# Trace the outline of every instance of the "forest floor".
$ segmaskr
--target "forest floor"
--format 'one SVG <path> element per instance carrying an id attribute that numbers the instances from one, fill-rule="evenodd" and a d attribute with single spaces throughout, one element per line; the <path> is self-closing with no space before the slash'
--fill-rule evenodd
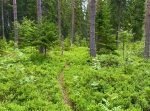
<path id="1" fill-rule="evenodd" d="M 70 100 L 68 96 L 68 93 L 65 88 L 63 82 L 64 71 L 62 71 L 59 76 L 58 79 L 58 81 L 60 85 L 62 94 L 63 94 L 63 100 L 66 105 L 70 107 L 70 109 L 73 109 L 71 110 L 76 111 L 74 107 L 74 106 Z M 69 63 L 66 63 L 66 64 L 65 68 L 69 68 Z"/>
<path id="2" fill-rule="evenodd" d="M 139 49 L 139 43 L 132 46 L 128 47 L 128 54 L 127 61 L 122 61 L 122 50 L 116 50 L 114 53 L 97 55 L 97 58 L 91 58 L 89 52 L 89 48 L 85 47 L 75 47 L 70 51 L 65 51 L 63 58 L 61 55 L 61 51 L 53 50 L 49 52 L 46 58 L 42 55 L 39 55 L 38 50 L 27 47 L 24 49 L 16 51 L 12 48 L 8 48 L 6 54 L 0 57 L 0 111 L 66 111 L 121 111 L 150 111 L 150 69 L 150 61 L 146 61 L 142 58 L 143 54 L 143 48 Z"/>

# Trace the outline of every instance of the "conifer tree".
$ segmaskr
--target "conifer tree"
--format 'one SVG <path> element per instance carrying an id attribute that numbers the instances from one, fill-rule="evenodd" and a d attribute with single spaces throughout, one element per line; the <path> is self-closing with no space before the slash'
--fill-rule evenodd
<path id="1" fill-rule="evenodd" d="M 71 1 L 69 0 L 70 1 L 66 0 L 68 1 L 64 0 L 61 0 L 61 21 L 62 27 L 61 25 L 62 29 L 62 34 L 64 38 L 69 37 L 67 36 L 71 37 Z"/>
<path id="2" fill-rule="evenodd" d="M 76 39 L 73 41 L 78 42 L 83 39 L 83 38 L 87 36 L 86 32 L 87 33 L 86 29 L 87 31 L 87 25 L 89 28 L 89 22 L 88 24 L 89 20 L 89 17 L 87 21 L 87 19 L 85 15 L 86 15 L 86 10 L 87 10 L 84 4 L 85 2 L 85 0 L 75 0 L 75 35 L 74 39 Z"/>
<path id="3" fill-rule="evenodd" d="M 17 1 L 18 7 L 17 6 L 18 12 L 18 20 L 20 23 L 23 19 L 25 17 L 31 20 L 37 20 L 37 15 L 36 11 L 37 9 L 35 3 L 36 5 L 36 0 L 19 0 Z"/>
<path id="4" fill-rule="evenodd" d="M 91 4 L 90 15 L 90 53 L 91 57 L 96 57 L 96 50 L 95 37 L 95 19 L 96 5 L 95 7 L 96 0 L 91 0 Z"/>
<path id="5" fill-rule="evenodd" d="M 110 22 L 111 18 L 110 13 L 111 13 L 108 2 L 106 1 L 108 0 L 102 1 L 104 0 L 99 0 L 97 3 L 96 19 L 96 36 L 97 40 L 96 38 L 97 48 L 98 52 L 109 53 L 111 51 L 112 51 L 116 49 L 115 40 L 115 34 L 113 34 L 113 30 L 112 26 Z"/>
<path id="6" fill-rule="evenodd" d="M 16 0 L 13 0 L 13 4 L 14 18 L 14 30 L 15 36 L 14 40 L 16 43 L 17 45 L 18 43 L 18 32 L 17 19 L 17 4 Z M 16 48 L 16 47 L 15 46 L 15 48 Z"/>

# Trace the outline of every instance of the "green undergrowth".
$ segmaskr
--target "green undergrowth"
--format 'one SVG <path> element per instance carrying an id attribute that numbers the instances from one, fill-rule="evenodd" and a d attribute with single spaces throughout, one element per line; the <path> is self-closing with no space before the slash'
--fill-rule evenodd
<path id="1" fill-rule="evenodd" d="M 35 49 L 30 47 L 29 48 L 21 49 L 23 50 L 14 51 L 14 49 L 9 48 L 6 53 L 4 57 L 0 57 L 0 111 L 70 111 L 69 107 L 65 105 L 62 99 L 62 93 L 60 89 L 60 87 L 58 83 L 58 77 L 60 73 L 65 67 L 66 61 L 61 57 L 59 53 L 54 52 L 54 51 L 49 53 L 47 57 L 45 58 L 41 55 L 39 55 Z"/>
<path id="2" fill-rule="evenodd" d="M 64 103 L 58 80 L 59 73 L 64 70 L 64 74 L 63 81 L 65 87 L 68 92 L 69 97 L 71 101 L 74 105 L 77 111 L 150 111 L 150 68 L 150 61 L 146 61 L 142 59 L 142 45 L 138 46 L 138 44 L 133 44 L 130 46 L 128 46 L 128 51 L 125 51 L 125 55 L 123 60 L 121 48 L 112 53 L 108 54 L 103 54 L 99 55 L 95 58 L 91 58 L 89 52 L 89 48 L 83 47 L 74 47 L 70 50 L 64 52 L 64 56 L 61 56 L 61 52 L 60 48 L 54 49 L 48 52 L 46 59 L 43 55 L 39 55 L 37 50 L 35 48 L 29 47 L 23 49 L 15 50 L 9 46 L 4 50 L 0 57 L 0 111 L 71 111 L 71 109 L 66 105 Z M 65 69 L 66 63 L 70 66 Z M 138 51 L 137 47 L 140 47 Z"/>
<path id="3" fill-rule="evenodd" d="M 73 53 L 67 53 L 66 55 L 70 63 L 70 67 L 69 68 L 65 70 L 64 81 L 65 86 L 69 94 L 69 97 L 77 110 L 80 111 L 150 111 L 150 68 L 149 70 L 150 65 L 150 61 L 146 61 L 142 59 L 140 55 L 141 51 L 142 50 L 137 51 L 137 52 L 130 50 L 128 50 L 128 55 L 124 61 L 122 58 L 122 51 L 117 51 L 113 54 L 101 55 L 97 55 L 97 58 L 90 59 L 89 54 L 89 50 L 86 48 L 76 48 L 71 52 Z"/>

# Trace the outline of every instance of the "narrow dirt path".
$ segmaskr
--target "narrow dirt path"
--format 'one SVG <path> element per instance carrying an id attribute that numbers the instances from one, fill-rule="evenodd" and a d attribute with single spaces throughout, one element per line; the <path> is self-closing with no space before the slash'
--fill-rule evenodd
<path id="1" fill-rule="evenodd" d="M 76 111 L 73 104 L 71 102 L 68 96 L 68 94 L 63 84 L 63 79 L 64 71 L 62 71 L 59 76 L 58 79 L 58 81 L 61 87 L 61 90 L 63 94 L 63 99 L 64 103 L 70 107 L 73 111 Z M 69 68 L 69 63 L 66 63 L 66 67 L 64 68 Z"/>

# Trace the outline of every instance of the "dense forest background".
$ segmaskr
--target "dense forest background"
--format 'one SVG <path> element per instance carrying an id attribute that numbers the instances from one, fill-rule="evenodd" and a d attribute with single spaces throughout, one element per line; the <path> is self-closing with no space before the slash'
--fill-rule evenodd
<path id="1" fill-rule="evenodd" d="M 150 0 L 1 0 L 0 5 L 1 5 L 0 12 L 1 17 L 0 21 L 0 111 L 150 111 L 150 62 L 149 58 L 150 32 Z"/>
<path id="2" fill-rule="evenodd" d="M 105 51 L 106 53 L 116 49 L 117 40 L 119 35 L 120 30 L 131 32 L 133 34 L 132 41 L 133 42 L 142 40 L 144 33 L 144 24 L 146 5 L 146 1 L 136 0 L 97 0 L 96 7 L 96 32 L 95 30 L 96 37 L 96 41 L 97 49 L 98 53 Z M 58 5 L 57 0 L 48 1 L 44 0 L 42 2 L 42 22 L 43 26 L 44 31 L 41 31 L 41 35 L 40 35 L 36 29 L 38 21 L 37 16 L 37 9 L 36 0 L 18 0 L 17 3 L 18 28 L 19 45 L 24 46 L 27 42 L 31 43 L 38 37 L 36 37 L 48 34 L 49 27 L 46 27 L 47 24 L 52 25 L 57 29 L 58 23 Z M 61 0 L 60 3 L 61 7 L 60 12 L 61 10 L 61 34 L 66 40 L 72 38 L 72 23 L 71 25 L 72 18 L 72 14 L 74 11 L 74 29 L 73 34 L 74 32 L 73 42 L 77 45 L 82 45 L 83 40 L 88 41 L 90 36 L 89 30 L 90 24 L 89 22 L 90 18 L 90 1 L 84 0 L 75 0 L 74 6 L 74 10 L 72 13 L 72 2 L 69 0 Z M 4 27 L 4 33 L 7 41 L 14 39 L 14 28 L 13 21 L 14 23 L 13 4 L 13 0 L 2 0 L 1 5 L 3 5 Z M 3 32 L 2 22 L 0 24 L 0 34 L 2 39 Z M 1 15 L 2 15 L 2 11 L 0 11 Z M 44 28 L 48 28 L 46 31 Z M 59 37 L 55 38 L 59 40 Z M 2 21 L 2 17 L 0 20 Z"/>

